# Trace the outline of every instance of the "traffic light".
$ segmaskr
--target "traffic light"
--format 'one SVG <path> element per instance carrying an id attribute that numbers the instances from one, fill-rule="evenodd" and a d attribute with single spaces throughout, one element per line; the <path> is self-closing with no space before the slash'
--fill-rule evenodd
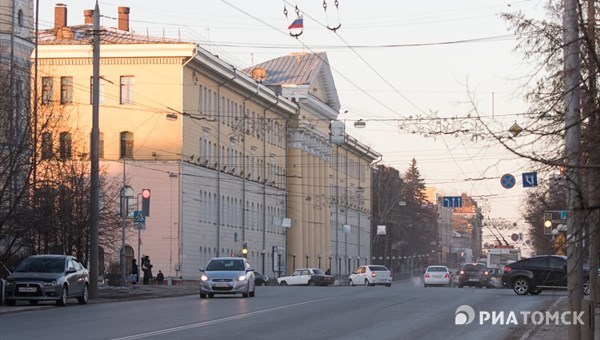
<path id="1" fill-rule="evenodd" d="M 242 249 L 242 256 L 247 258 L 248 250 L 248 246 L 247 242 L 243 242 Z"/>
<path id="2" fill-rule="evenodd" d="M 142 213 L 144 217 L 149 217 L 150 205 L 151 190 L 149 189 L 143 189 L 142 192 Z"/>
<path id="3" fill-rule="evenodd" d="M 550 235 L 552 231 L 553 221 L 553 215 L 550 211 L 549 213 L 544 213 L 544 234 L 546 235 Z"/>

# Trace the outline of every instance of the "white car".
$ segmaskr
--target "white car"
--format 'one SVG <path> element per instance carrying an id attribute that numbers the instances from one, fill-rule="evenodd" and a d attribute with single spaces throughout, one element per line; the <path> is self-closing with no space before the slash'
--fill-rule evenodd
<path id="1" fill-rule="evenodd" d="M 364 265 L 366 266 L 361 266 L 353 273 L 349 277 L 348 282 L 350 286 L 360 285 L 371 286 L 380 285 L 384 285 L 390 287 L 392 283 L 392 277 L 391 273 L 385 266 L 381 265 Z"/>
<path id="2" fill-rule="evenodd" d="M 206 269 L 200 269 L 201 274 L 200 281 L 200 298 L 213 298 L 215 294 L 240 294 L 245 298 L 255 296 L 255 282 L 254 271 L 246 259 L 242 257 L 218 257 L 210 260 Z"/>
<path id="3" fill-rule="evenodd" d="M 283 276 L 277 279 L 278 285 L 282 286 L 295 285 L 322 286 L 326 286 L 333 285 L 335 280 L 333 276 L 324 274 L 319 268 L 298 268 L 289 276 Z"/>
<path id="4" fill-rule="evenodd" d="M 451 276 L 449 270 L 446 266 L 436 265 L 434 266 L 428 266 L 424 274 L 424 287 L 427 287 L 435 285 L 451 286 Z"/>

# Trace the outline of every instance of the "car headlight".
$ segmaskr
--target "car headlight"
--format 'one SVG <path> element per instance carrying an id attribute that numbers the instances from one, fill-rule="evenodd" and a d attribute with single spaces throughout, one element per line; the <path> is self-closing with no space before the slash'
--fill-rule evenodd
<path id="1" fill-rule="evenodd" d="M 57 280 L 52 280 L 54 281 L 44 282 L 43 285 L 46 286 L 55 286 L 59 285 L 59 284 Z"/>
<path id="2" fill-rule="evenodd" d="M 200 279 L 202 280 L 200 281 L 207 281 L 210 279 L 205 275 L 201 275 Z"/>
<path id="3" fill-rule="evenodd" d="M 240 281 L 244 281 L 248 278 L 247 277 L 246 275 L 239 275 L 241 276 L 237 277 L 237 280 Z"/>

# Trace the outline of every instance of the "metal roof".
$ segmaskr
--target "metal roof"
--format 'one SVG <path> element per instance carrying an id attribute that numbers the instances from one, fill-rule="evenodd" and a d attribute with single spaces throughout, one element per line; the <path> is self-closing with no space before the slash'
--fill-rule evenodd
<path id="1" fill-rule="evenodd" d="M 40 31 L 38 37 L 38 43 L 41 45 L 78 45 L 91 44 L 93 28 L 93 24 L 84 24 L 60 28 L 58 31 L 54 29 L 48 29 Z M 191 43 L 188 41 L 181 41 L 181 40 L 137 34 L 129 31 L 125 31 L 110 27 L 101 27 L 100 40 L 101 44 L 152 44 L 163 43 L 167 44 L 182 43 Z"/>
<path id="2" fill-rule="evenodd" d="M 308 85 L 313 81 L 320 70 L 322 64 L 328 64 L 326 53 L 321 52 L 317 53 L 295 53 L 270 60 L 252 67 L 252 69 L 257 68 L 265 68 L 268 77 L 262 83 L 266 85 Z"/>

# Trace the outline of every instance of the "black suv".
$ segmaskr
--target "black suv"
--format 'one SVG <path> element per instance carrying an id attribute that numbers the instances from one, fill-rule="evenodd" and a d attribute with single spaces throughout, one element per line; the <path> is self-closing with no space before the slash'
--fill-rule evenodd
<path id="1" fill-rule="evenodd" d="M 549 255 L 537 256 L 521 260 L 504 266 L 502 278 L 502 283 L 504 287 L 512 288 L 516 294 L 521 295 L 531 294 L 532 295 L 537 295 L 541 293 L 543 289 L 563 289 L 567 288 L 567 256 Z M 590 291 L 589 272 L 585 269 L 584 276 L 583 294 L 589 295 Z"/>

